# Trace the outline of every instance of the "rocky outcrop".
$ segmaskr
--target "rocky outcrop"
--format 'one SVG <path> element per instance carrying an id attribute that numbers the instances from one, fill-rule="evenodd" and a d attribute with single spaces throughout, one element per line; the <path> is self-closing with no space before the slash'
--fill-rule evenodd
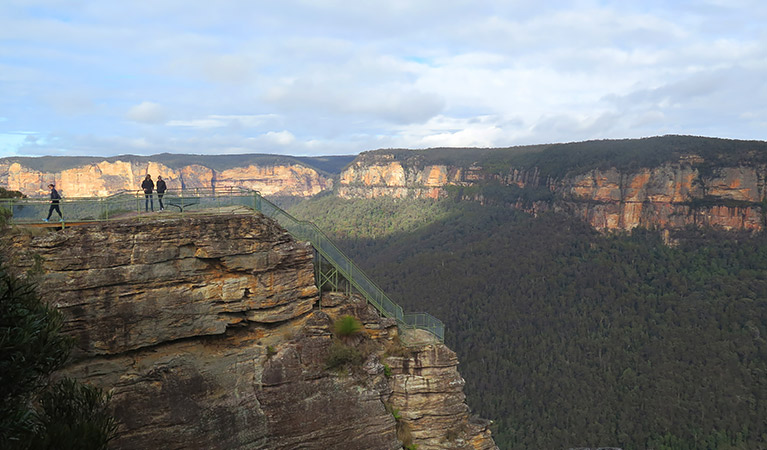
<path id="1" fill-rule="evenodd" d="M 413 347 L 402 347 L 395 321 L 383 318 L 361 298 L 331 293 L 320 296 L 314 284 L 313 251 L 308 244 L 295 241 L 271 219 L 258 215 L 221 215 L 100 223 L 41 233 L 14 233 L 2 242 L 12 266 L 21 273 L 37 273 L 40 293 L 65 314 L 65 331 L 78 339 L 75 353 L 62 374 L 112 390 L 114 413 L 121 425 L 112 448 L 292 449 L 297 448 L 400 449 L 397 427 L 410 426 L 413 442 L 421 449 L 478 449 L 495 448 L 486 423 L 469 417 L 454 353 L 433 339 Z M 347 313 L 359 318 L 364 326 L 362 332 L 342 341 L 332 334 L 334 320 Z M 359 357 L 333 369 L 328 361 L 339 348 Z M 402 411 L 396 420 L 392 407 Z"/>
<path id="2" fill-rule="evenodd" d="M 464 166 L 436 165 L 419 165 L 417 159 L 395 159 L 379 152 L 359 159 L 342 172 L 336 191 L 342 198 L 372 198 L 386 196 L 401 198 L 438 198 L 446 196 L 448 186 L 469 187 L 491 181 L 524 189 L 547 189 L 552 195 L 552 201 L 534 203 L 522 201 L 512 202 L 512 206 L 533 211 L 554 210 L 582 218 L 599 230 L 628 230 L 638 227 L 674 229 L 690 226 L 711 226 L 731 230 L 761 230 L 765 228 L 765 211 L 762 204 L 767 198 L 767 167 L 760 165 L 743 165 L 702 170 L 702 159 L 688 155 L 676 162 L 649 168 L 627 171 L 594 169 L 581 174 L 565 176 L 561 179 L 542 176 L 538 168 L 527 169 L 511 167 L 502 170 L 485 168 L 476 163 Z M 488 199 L 476 194 L 472 198 L 483 201 Z"/>
<path id="3" fill-rule="evenodd" d="M 439 198 L 442 194 L 442 189 L 445 185 L 458 183 L 462 180 L 464 171 L 460 168 L 443 165 L 430 165 L 422 167 L 404 165 L 400 162 L 383 155 L 376 160 L 357 159 L 341 173 L 337 191 L 337 195 L 343 198 L 372 198 L 384 196 L 399 198 Z"/>
<path id="4" fill-rule="evenodd" d="M 238 187 L 257 190 L 266 195 L 312 196 L 332 187 L 332 179 L 308 167 L 297 164 L 273 165 L 250 165 L 222 170 L 217 170 L 198 164 L 192 164 L 174 168 L 158 162 L 116 161 L 102 161 L 54 172 L 44 172 L 27 167 L 18 162 L 2 160 L 0 164 L 0 184 L 8 189 L 20 191 L 29 196 L 41 196 L 48 193 L 48 183 L 54 183 L 65 197 L 82 197 L 107 196 L 123 190 L 132 191 L 137 190 L 146 174 L 151 174 L 155 181 L 159 175 L 165 179 L 169 189 L 216 189 Z"/>
<path id="5" fill-rule="evenodd" d="M 612 230 L 629 230 L 639 226 L 667 229 L 682 228 L 689 225 L 718 227 L 728 230 L 762 230 L 765 226 L 762 202 L 765 198 L 765 176 L 767 172 L 764 167 L 721 167 L 709 174 L 701 174 L 700 170 L 690 164 L 667 164 L 654 168 L 625 173 L 614 169 L 603 171 L 596 170 L 560 181 L 553 189 L 562 197 L 557 208 L 583 218 L 597 229 Z"/>
<path id="6" fill-rule="evenodd" d="M 391 356 L 385 360 L 392 369 L 393 390 L 390 400 L 390 404 L 401 411 L 402 419 L 420 448 L 446 449 L 451 448 L 482 449 L 490 450 L 496 448 L 489 431 L 490 421 L 470 416 L 463 392 L 464 380 L 457 371 L 458 359 L 455 353 L 443 345 L 433 344 L 420 346 L 409 350 L 408 354 L 401 356 Z M 428 333 L 419 329 L 417 333 Z"/>

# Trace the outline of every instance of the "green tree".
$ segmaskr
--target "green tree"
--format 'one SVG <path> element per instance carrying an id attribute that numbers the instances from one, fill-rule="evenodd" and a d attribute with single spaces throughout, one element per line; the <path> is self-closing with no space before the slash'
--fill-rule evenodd
<path id="1" fill-rule="evenodd" d="M 26 197 L 22 192 L 13 190 L 10 190 L 0 187 L 0 198 L 24 198 Z"/>
<path id="2" fill-rule="evenodd" d="M 662 449 L 666 450 L 767 448 L 767 384 L 763 382 L 767 367 L 767 234 L 720 232 L 710 229 L 674 231 L 670 236 L 678 244 L 667 247 L 656 231 L 637 229 L 633 233 L 601 235 L 583 222 L 555 214 L 528 215 L 501 207 L 504 191 L 499 191 L 498 201 L 484 207 L 472 202 L 441 200 L 421 208 L 421 200 L 402 201 L 382 215 L 386 202 L 377 200 L 306 201 L 301 207 L 307 217 L 338 238 L 336 243 L 393 299 L 407 310 L 425 310 L 446 322 L 446 344 L 458 353 L 468 403 L 479 415 L 495 420 L 494 437 L 500 448 L 562 448 L 611 445 L 629 450 Z"/>
<path id="3" fill-rule="evenodd" d="M 42 301 L 29 281 L 20 279 L 9 273 L 4 264 L 0 263 L 0 449 L 57 448 L 103 449 L 116 432 L 115 420 L 105 412 L 110 398 L 99 389 L 65 379 L 49 387 L 50 375 L 65 363 L 74 341 L 61 333 L 62 317 L 58 311 Z"/>

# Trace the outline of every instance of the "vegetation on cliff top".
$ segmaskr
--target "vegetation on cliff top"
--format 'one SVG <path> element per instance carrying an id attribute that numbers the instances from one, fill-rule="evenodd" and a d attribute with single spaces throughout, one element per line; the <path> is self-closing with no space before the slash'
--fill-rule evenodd
<path id="1" fill-rule="evenodd" d="M 468 168 L 477 163 L 486 172 L 504 174 L 512 167 L 523 169 L 538 168 L 544 179 L 549 176 L 557 178 L 585 172 L 592 169 L 607 169 L 613 167 L 623 170 L 631 170 L 643 167 L 654 167 L 667 162 L 676 162 L 683 156 L 698 155 L 704 160 L 691 162 L 703 170 L 713 170 L 716 166 L 746 164 L 767 164 L 767 141 L 748 141 L 689 136 L 669 135 L 638 139 L 606 140 L 521 146 L 504 148 L 433 148 L 420 150 L 400 149 L 382 149 L 364 152 L 358 155 L 304 157 L 264 154 L 217 155 L 161 154 L 149 156 L 125 155 L 106 158 L 85 156 L 65 157 L 56 156 L 0 158 L 0 163 L 19 163 L 26 167 L 43 172 L 57 172 L 104 161 L 113 162 L 119 161 L 140 163 L 157 162 L 175 169 L 195 164 L 219 171 L 238 167 L 300 164 L 315 169 L 327 175 L 335 175 L 354 160 L 364 163 L 395 160 L 409 166 L 420 167 L 428 165 L 450 165 Z"/>
<path id="2" fill-rule="evenodd" d="M 664 163 L 679 161 L 680 157 L 694 155 L 704 159 L 693 163 L 705 169 L 718 166 L 745 164 L 767 164 L 767 141 L 747 141 L 689 136 L 670 135 L 639 139 L 604 140 L 491 149 L 457 148 L 437 148 L 421 150 L 385 149 L 366 152 L 360 155 L 361 161 L 371 161 L 388 155 L 406 165 L 421 167 L 428 165 L 441 164 L 468 167 L 475 163 L 492 173 L 505 173 L 512 167 L 523 169 L 538 168 L 543 177 L 561 178 L 568 175 L 583 173 L 593 169 L 608 169 L 614 167 L 620 170 L 633 170 L 646 167 L 655 167 Z"/>
<path id="3" fill-rule="evenodd" d="M 448 345 L 459 353 L 469 404 L 480 415 L 495 420 L 494 438 L 501 448 L 560 448 L 613 445 L 628 449 L 731 449 L 760 448 L 767 445 L 767 341 L 767 235 L 724 234 L 711 231 L 685 231 L 678 247 L 667 247 L 655 232 L 638 230 L 631 234 L 606 236 L 596 233 L 584 223 L 553 214 L 534 218 L 512 210 L 446 201 L 345 200 L 328 198 L 303 203 L 292 212 L 315 222 L 338 239 L 338 244 L 394 299 L 407 309 L 425 310 L 445 321 Z M 422 210 L 420 225 L 414 214 Z"/>
<path id="4" fill-rule="evenodd" d="M 164 153 L 150 156 L 124 155 L 105 158 L 100 157 L 80 156 L 71 157 L 55 156 L 31 157 L 16 157 L 0 158 L 0 163 L 18 163 L 25 167 L 35 170 L 52 173 L 98 163 L 104 161 L 113 163 L 119 161 L 140 163 L 145 164 L 151 161 L 163 164 L 175 169 L 195 164 L 219 171 L 239 167 L 246 167 L 250 165 L 270 166 L 275 165 L 290 165 L 295 164 L 307 166 L 328 174 L 336 174 L 346 165 L 353 160 L 354 156 L 334 156 L 298 157 L 278 155 L 261 154 L 221 155 L 197 155 Z"/>

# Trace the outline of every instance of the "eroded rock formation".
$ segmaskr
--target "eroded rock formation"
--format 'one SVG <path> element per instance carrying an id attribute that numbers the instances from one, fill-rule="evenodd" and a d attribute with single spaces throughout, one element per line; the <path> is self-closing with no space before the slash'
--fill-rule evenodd
<path id="1" fill-rule="evenodd" d="M 440 198 L 444 186 L 462 181 L 464 172 L 461 168 L 444 165 L 432 165 L 421 167 L 407 165 L 382 155 L 377 160 L 359 159 L 354 162 L 341 173 L 337 194 L 343 198 L 372 198 L 384 196 L 399 198 Z"/>
<path id="2" fill-rule="evenodd" d="M 722 167 L 710 174 L 704 175 L 696 168 L 687 164 L 668 164 L 652 169 L 642 169 L 635 172 L 623 173 L 613 169 L 605 171 L 593 170 L 585 174 L 563 180 L 554 189 L 564 198 L 559 208 L 584 218 L 597 229 L 628 230 L 636 227 L 681 228 L 690 225 L 714 226 L 730 230 L 762 230 L 765 225 L 762 202 L 765 197 L 765 176 L 767 172 L 764 167 Z"/>
<path id="3" fill-rule="evenodd" d="M 700 226 L 713 226 L 731 230 L 761 230 L 766 228 L 763 203 L 767 197 L 767 167 L 760 165 L 741 165 L 733 167 L 718 167 L 704 171 L 700 170 L 701 159 L 687 155 L 678 162 L 630 171 L 608 170 L 590 170 L 584 173 L 557 179 L 542 176 L 537 168 L 528 169 L 511 167 L 501 170 L 484 168 L 476 164 L 461 166 L 418 164 L 418 158 L 399 160 L 383 153 L 361 157 L 342 172 L 337 188 L 337 194 L 344 198 L 372 198 L 386 196 L 401 198 L 438 198 L 446 196 L 448 186 L 466 187 L 489 181 L 525 188 L 544 188 L 551 192 L 553 200 L 532 205 L 521 202 L 512 205 L 532 210 L 556 210 L 582 218 L 599 230 L 629 230 L 636 227 L 681 228 L 691 225 Z"/>
<path id="4" fill-rule="evenodd" d="M 112 390 L 114 412 L 121 425 L 113 449 L 164 448 L 247 449 L 399 449 L 403 446 L 396 430 L 407 426 L 418 449 L 495 449 L 486 422 L 470 418 L 454 353 L 431 338 L 413 347 L 403 347 L 394 320 L 383 318 L 361 298 L 326 293 L 321 300 L 314 283 L 313 252 L 308 244 L 295 241 L 273 221 L 257 214 L 166 218 L 143 221 L 120 221 L 39 233 L 16 232 L 3 241 L 10 264 L 20 272 L 36 272 L 41 294 L 65 313 L 65 330 L 79 339 L 73 359 L 61 373 Z M 332 333 L 333 320 L 348 313 L 361 319 L 364 331 L 340 342 Z M 360 356 L 360 361 L 329 370 L 328 359 L 338 345 Z M 396 420 L 392 408 L 400 410 Z"/>
<path id="5" fill-rule="evenodd" d="M 266 195 L 312 196 L 333 186 L 331 179 L 308 167 L 296 164 L 274 165 L 251 165 L 221 170 L 215 170 L 199 164 L 190 164 L 175 169 L 159 162 L 115 161 L 101 161 L 53 172 L 37 170 L 9 160 L 1 160 L 0 165 L 0 185 L 11 190 L 17 190 L 29 196 L 41 196 L 48 193 L 48 183 L 54 183 L 65 197 L 82 197 L 107 196 L 123 190 L 136 191 L 147 173 L 155 179 L 162 175 L 170 189 L 216 189 L 236 187 L 258 190 Z"/>

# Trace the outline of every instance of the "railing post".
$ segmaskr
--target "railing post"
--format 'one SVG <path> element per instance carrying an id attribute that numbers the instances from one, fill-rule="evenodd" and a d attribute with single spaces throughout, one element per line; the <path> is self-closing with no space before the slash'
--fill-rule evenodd
<path id="1" fill-rule="evenodd" d="M 253 191 L 254 201 L 254 208 L 255 210 L 260 212 L 262 211 L 261 198 L 260 193 L 257 191 Z"/>

